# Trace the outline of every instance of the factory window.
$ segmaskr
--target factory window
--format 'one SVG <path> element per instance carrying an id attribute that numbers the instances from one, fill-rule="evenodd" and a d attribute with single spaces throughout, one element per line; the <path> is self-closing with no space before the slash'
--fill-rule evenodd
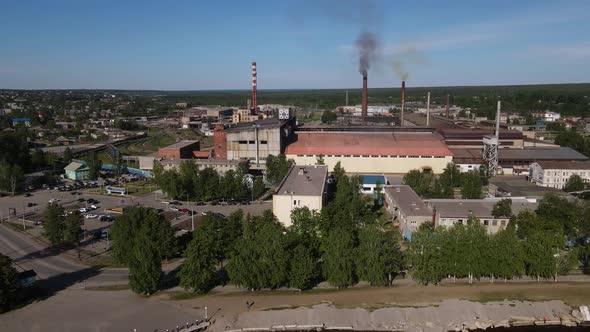
<path id="1" fill-rule="evenodd" d="M 351 155 L 343 155 L 343 157 L 351 157 Z"/>
<path id="2" fill-rule="evenodd" d="M 398 158 L 406 158 L 406 156 L 405 156 L 401 155 L 403 156 L 398 156 Z"/>
<path id="3" fill-rule="evenodd" d="M 421 158 L 432 158 L 432 156 L 421 156 Z"/>
<path id="4" fill-rule="evenodd" d="M 353 155 L 352 157 L 353 157 L 357 158 L 361 156 L 359 155 Z"/>
<path id="5" fill-rule="evenodd" d="M 304 157 L 304 155 L 297 155 L 297 157 Z"/>
<path id="6" fill-rule="evenodd" d="M 366 155 L 361 156 L 367 158 L 368 158 L 372 156 Z"/>
<path id="7" fill-rule="evenodd" d="M 419 158 L 419 156 L 408 156 L 408 158 Z"/>
<path id="8" fill-rule="evenodd" d="M 255 144 L 255 141 L 254 140 L 250 140 L 249 142 L 248 140 L 248 144 Z"/>
<path id="9" fill-rule="evenodd" d="M 392 156 L 388 156 L 391 158 L 398 158 L 398 156 L 390 155 Z M 401 156 L 400 155 L 400 157 L 401 157 Z"/>
<path id="10" fill-rule="evenodd" d="M 262 140 L 261 142 L 260 140 L 260 144 L 267 144 L 267 141 L 266 140 Z"/>
<path id="11" fill-rule="evenodd" d="M 241 140 L 237 142 L 240 144 L 248 144 L 248 141 L 244 140 Z"/>
<path id="12" fill-rule="evenodd" d="M 389 156 L 383 155 L 379 156 L 379 157 L 383 158 L 387 158 Z"/>
<path id="13" fill-rule="evenodd" d="M 444 156 L 436 156 L 433 158 L 444 158 Z"/>

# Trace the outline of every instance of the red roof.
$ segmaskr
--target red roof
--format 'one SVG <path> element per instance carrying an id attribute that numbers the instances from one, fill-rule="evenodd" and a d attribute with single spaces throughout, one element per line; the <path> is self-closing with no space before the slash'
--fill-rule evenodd
<path id="1" fill-rule="evenodd" d="M 388 156 L 451 156 L 453 155 L 439 135 L 430 133 L 345 133 L 339 132 L 327 133 L 311 132 L 307 133 L 303 132 L 299 132 L 297 141 L 287 146 L 285 153 L 291 155 L 368 155 L 379 156 L 383 155 Z"/>

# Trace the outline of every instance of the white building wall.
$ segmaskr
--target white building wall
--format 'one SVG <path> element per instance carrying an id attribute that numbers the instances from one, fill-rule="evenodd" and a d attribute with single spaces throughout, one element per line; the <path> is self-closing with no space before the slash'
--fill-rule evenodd
<path id="1" fill-rule="evenodd" d="M 564 188 L 569 178 L 573 175 L 578 175 L 586 182 L 590 182 L 590 170 L 582 170 L 560 169 L 544 169 L 537 163 L 533 163 L 530 167 L 530 181 L 538 185 L 539 186 L 560 189 Z"/>
<path id="2" fill-rule="evenodd" d="M 288 194 L 283 194 L 279 195 L 273 195 L 273 214 L 277 217 L 278 221 L 286 227 L 290 227 L 292 225 L 291 216 L 292 209 L 306 207 L 312 211 L 315 211 L 319 213 L 322 208 L 323 203 L 323 199 L 322 195 L 318 196 L 290 195 Z"/>
<path id="3" fill-rule="evenodd" d="M 348 173 L 406 173 L 412 169 L 431 168 L 436 175 L 442 173 L 447 164 L 453 161 L 451 156 L 434 157 L 430 156 L 415 158 L 392 156 L 380 156 L 382 157 L 369 156 L 343 157 L 339 156 L 323 155 L 324 164 L 328 166 L 328 170 L 332 171 L 335 165 L 340 161 L 342 166 Z M 287 159 L 293 159 L 296 165 L 313 165 L 317 164 L 317 155 L 287 155 Z"/>

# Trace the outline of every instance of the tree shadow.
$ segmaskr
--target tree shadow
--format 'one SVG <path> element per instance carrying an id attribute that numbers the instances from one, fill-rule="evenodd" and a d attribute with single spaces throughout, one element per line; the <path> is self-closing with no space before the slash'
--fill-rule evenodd
<path id="1" fill-rule="evenodd" d="M 100 268 L 96 267 L 89 267 L 74 272 L 64 273 L 40 280 L 37 283 L 39 291 L 37 298 L 39 300 L 44 300 L 54 295 L 58 292 L 100 274 Z"/>

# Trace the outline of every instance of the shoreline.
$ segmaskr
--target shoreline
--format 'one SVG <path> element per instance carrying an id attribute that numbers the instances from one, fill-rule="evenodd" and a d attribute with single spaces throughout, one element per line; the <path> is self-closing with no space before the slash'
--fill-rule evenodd
<path id="1" fill-rule="evenodd" d="M 578 309 L 569 306 L 560 301 L 531 302 L 527 301 L 506 301 L 481 303 L 464 300 L 445 300 L 437 305 L 418 307 L 387 307 L 371 310 L 359 308 L 349 309 L 338 308 L 330 303 L 317 304 L 309 308 L 302 307 L 289 309 L 271 308 L 222 316 L 214 319 L 211 330 L 216 331 L 353 331 L 360 332 L 381 331 L 481 331 L 492 328 L 504 328 L 509 332 L 513 328 L 537 328 L 548 327 L 577 329 L 583 321 Z"/>

